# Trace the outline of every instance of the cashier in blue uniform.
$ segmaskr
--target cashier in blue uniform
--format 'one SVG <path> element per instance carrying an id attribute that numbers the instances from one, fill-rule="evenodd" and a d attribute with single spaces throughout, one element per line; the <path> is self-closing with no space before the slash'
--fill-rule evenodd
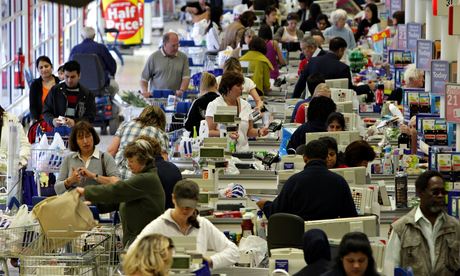
<path id="1" fill-rule="evenodd" d="M 197 184 L 190 180 L 181 180 L 175 186 L 173 191 L 172 198 L 175 208 L 166 210 L 165 213 L 147 225 L 137 237 L 133 244 L 129 248 L 128 253 L 134 249 L 139 241 L 144 237 L 153 233 L 161 234 L 169 237 L 180 236 L 196 237 L 197 246 L 196 251 L 204 256 L 208 251 L 217 252 L 212 255 L 204 258 L 213 269 L 231 266 L 239 261 L 239 254 L 237 246 L 232 242 L 215 226 L 207 219 L 198 215 L 197 207 L 199 195 L 199 188 Z"/>
<path id="2" fill-rule="evenodd" d="M 272 214 L 277 213 L 289 213 L 297 215 L 301 217 L 305 220 L 317 220 L 350 217 L 356 217 L 357 213 L 355 205 L 348 185 L 345 179 L 341 176 L 328 170 L 326 163 L 328 152 L 326 144 L 318 140 L 314 140 L 307 143 L 304 158 L 306 165 L 303 171 L 294 175 L 289 178 L 278 195 L 273 202 L 265 200 L 261 200 L 257 202 L 258 207 L 263 210 L 267 218 Z"/>

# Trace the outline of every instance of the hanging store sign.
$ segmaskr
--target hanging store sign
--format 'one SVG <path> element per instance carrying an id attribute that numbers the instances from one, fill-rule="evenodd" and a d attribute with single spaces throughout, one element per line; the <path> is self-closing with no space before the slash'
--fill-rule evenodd
<path id="1" fill-rule="evenodd" d="M 397 35 L 398 43 L 398 49 L 403 50 L 403 49 L 407 49 L 407 37 L 406 33 L 407 27 L 405 24 L 398 24 L 397 27 L 397 31 L 398 31 Z"/>
<path id="2" fill-rule="evenodd" d="M 442 60 L 432 60 L 431 63 L 431 95 L 439 95 L 444 96 L 445 94 L 445 88 L 446 84 L 449 80 L 450 70 L 450 66 L 448 61 Z"/>
<path id="3" fill-rule="evenodd" d="M 445 88 L 446 92 L 446 100 L 445 117 L 447 122 L 456 123 L 460 123 L 460 84 L 452 83 L 448 83 Z"/>
<path id="4" fill-rule="evenodd" d="M 119 34 L 118 39 L 120 43 L 127 45 L 140 44 L 141 42 L 141 25 L 139 21 L 139 15 L 138 0 L 103 0 L 103 14 L 106 21 L 106 28 L 114 28 L 119 30 Z M 114 41 L 114 36 L 108 33 L 107 41 Z"/>
<path id="5" fill-rule="evenodd" d="M 433 42 L 430 40 L 417 40 L 416 61 L 416 68 L 421 69 L 425 71 L 430 71 L 431 69 L 431 62 L 433 55 Z"/>
<path id="6" fill-rule="evenodd" d="M 406 34 L 407 36 L 407 49 L 412 50 L 410 51 L 415 51 L 417 46 L 417 40 L 420 39 L 421 39 L 422 33 L 422 25 L 419 23 L 408 23 L 407 26 Z"/>

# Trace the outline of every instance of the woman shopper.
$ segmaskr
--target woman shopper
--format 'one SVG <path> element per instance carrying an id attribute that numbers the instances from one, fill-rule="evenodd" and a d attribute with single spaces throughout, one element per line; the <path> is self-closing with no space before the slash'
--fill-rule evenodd
<path id="1" fill-rule="evenodd" d="M 92 203 L 119 204 L 119 208 L 123 231 L 123 244 L 126 246 L 133 242 L 136 237 L 148 223 L 155 219 L 164 212 L 165 204 L 165 194 L 155 166 L 155 152 L 159 151 L 160 145 L 155 139 L 145 136 L 140 136 L 126 146 L 124 153 L 125 158 L 127 158 L 128 164 L 133 176 L 126 180 L 121 180 L 111 185 L 95 185 L 83 187 L 76 187 L 79 194 Z"/>
<path id="2" fill-rule="evenodd" d="M 31 84 L 29 94 L 29 104 L 31 116 L 33 120 L 38 120 L 43 119 L 43 108 L 44 102 L 48 93 L 52 87 L 56 84 L 60 82 L 59 78 L 53 75 L 53 66 L 49 57 L 45 56 L 41 56 L 36 59 L 35 65 L 37 70 L 38 70 L 40 77 L 34 80 Z"/>
<path id="3" fill-rule="evenodd" d="M 130 171 L 129 171 L 124 153 L 125 148 L 129 143 L 133 141 L 138 137 L 143 135 L 151 137 L 159 142 L 162 152 L 166 153 L 168 147 L 169 139 L 165 131 L 166 125 L 166 116 L 159 106 L 147 106 L 138 117 L 131 121 L 126 121 L 122 123 L 112 139 L 112 143 L 108 147 L 107 152 L 115 157 L 115 161 L 120 171 L 120 175 L 121 179 L 128 179 L 131 175 Z"/>
<path id="4" fill-rule="evenodd" d="M 99 144 L 100 139 L 93 126 L 88 121 L 79 121 L 72 129 L 69 139 L 69 148 L 73 152 L 66 156 L 60 169 L 57 181 L 54 187 L 56 194 L 61 194 L 73 187 L 78 186 L 83 187 L 88 185 L 109 184 L 113 184 L 119 180 L 119 172 L 112 156 L 111 155 L 101 151 L 95 146 Z"/>

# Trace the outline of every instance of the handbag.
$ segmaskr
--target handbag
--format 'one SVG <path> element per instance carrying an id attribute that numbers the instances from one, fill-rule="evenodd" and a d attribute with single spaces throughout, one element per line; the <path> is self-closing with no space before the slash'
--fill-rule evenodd
<path id="1" fill-rule="evenodd" d="M 87 231 L 92 229 L 96 224 L 91 211 L 87 205 L 81 200 L 79 195 L 75 189 L 63 193 L 65 194 L 50 197 L 42 201 L 35 206 L 32 211 L 39 222 L 44 234 L 48 238 L 74 238 L 80 236 L 82 231 Z"/>

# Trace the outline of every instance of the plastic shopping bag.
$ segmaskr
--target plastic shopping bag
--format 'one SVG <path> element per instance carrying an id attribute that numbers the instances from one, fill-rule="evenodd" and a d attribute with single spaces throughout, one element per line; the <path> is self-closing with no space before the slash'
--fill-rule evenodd
<path id="1" fill-rule="evenodd" d="M 247 256 L 250 267 L 258 267 L 266 257 L 268 254 L 268 249 L 266 240 L 254 235 L 250 235 L 250 236 L 241 238 L 239 245 L 240 256 Z"/>

